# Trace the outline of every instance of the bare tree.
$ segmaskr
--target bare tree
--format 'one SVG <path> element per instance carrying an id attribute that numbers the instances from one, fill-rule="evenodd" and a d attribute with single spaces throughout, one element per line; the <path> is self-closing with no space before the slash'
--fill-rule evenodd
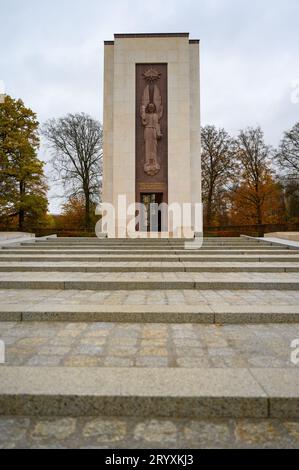
<path id="1" fill-rule="evenodd" d="M 256 128 L 249 128 L 240 131 L 236 143 L 236 154 L 240 163 L 241 173 L 241 178 L 240 182 L 242 187 L 246 189 L 242 191 L 242 197 L 246 203 L 254 208 L 256 223 L 262 225 L 263 217 L 263 206 L 265 199 L 271 195 L 274 187 L 272 184 L 268 184 L 272 177 L 271 164 L 271 147 L 265 144 L 262 128 L 258 127 Z"/>
<path id="2" fill-rule="evenodd" d="M 102 153 L 103 131 L 102 126 L 100 123 L 84 113 L 70 114 L 62 118 L 49 120 L 43 125 L 42 134 L 47 140 L 52 152 L 52 157 L 51 162 L 55 173 L 62 182 L 68 198 L 73 197 L 84 196 L 85 204 L 85 223 L 86 229 L 90 229 L 91 219 L 91 210 L 92 204 L 97 202 L 100 198 L 102 178 Z"/>
<path id="3" fill-rule="evenodd" d="M 286 214 L 288 221 L 293 222 L 298 222 L 299 218 L 299 178 L 294 178 L 287 179 L 289 178 L 281 178 L 280 181 L 282 186 L 284 190 L 284 194 L 286 209 Z"/>
<path id="4" fill-rule="evenodd" d="M 210 125 L 202 128 L 202 170 L 203 192 L 203 199 L 205 206 L 206 224 L 210 225 L 217 210 L 217 206 L 220 206 L 219 201 L 222 197 L 223 193 L 226 193 L 230 182 L 237 171 L 237 166 L 234 157 L 233 140 L 224 129 L 216 129 L 216 127 Z"/>
<path id="5" fill-rule="evenodd" d="M 278 150 L 276 154 L 276 160 L 281 170 L 284 170 L 287 174 L 288 179 L 299 179 L 299 122 L 294 125 L 292 129 L 284 133 L 284 136 L 281 142 Z"/>

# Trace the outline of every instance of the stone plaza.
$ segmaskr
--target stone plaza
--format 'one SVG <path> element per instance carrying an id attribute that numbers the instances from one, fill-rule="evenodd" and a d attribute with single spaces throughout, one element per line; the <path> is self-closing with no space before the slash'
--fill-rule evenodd
<path id="1" fill-rule="evenodd" d="M 196 253 L 185 251 L 181 240 L 129 240 L 65 239 L 50 238 L 43 240 L 36 239 L 3 246 L 0 255 L 0 337 L 6 345 L 6 362 L 0 367 L 0 446 L 5 447 L 186 447 L 299 447 L 299 381 L 298 366 L 291 361 L 291 342 L 299 336 L 299 251 L 284 244 L 250 239 L 205 239 L 203 248 Z"/>

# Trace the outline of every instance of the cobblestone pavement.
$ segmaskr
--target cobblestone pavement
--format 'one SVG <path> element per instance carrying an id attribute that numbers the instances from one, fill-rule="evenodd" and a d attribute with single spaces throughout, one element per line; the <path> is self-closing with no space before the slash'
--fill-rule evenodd
<path id="1" fill-rule="evenodd" d="M 0 449 L 11 448 L 109 448 L 117 449 L 126 448 L 176 448 L 180 449 L 187 448 L 299 448 L 299 421 L 257 420 L 240 419 L 236 420 L 182 420 L 118 418 L 75 418 L 67 417 L 63 418 L 19 417 L 0 417 Z"/>
<path id="2" fill-rule="evenodd" d="M 240 304 L 262 303 L 272 305 L 282 304 L 285 305 L 299 305 L 299 291 L 255 290 L 179 290 L 144 290 L 132 291 L 120 290 L 112 291 L 66 290 L 33 290 L 12 289 L 10 290 L 0 290 L 0 305 L 11 305 L 25 302 L 34 305 L 44 305 L 66 303 L 72 305 L 77 305 L 84 304 L 91 305 L 108 304 L 129 305 L 168 305 L 180 303 L 187 305 L 197 305 L 201 303 L 208 305 L 212 302 L 217 302 L 235 305 Z"/>
<path id="3" fill-rule="evenodd" d="M 241 367 L 296 367 L 291 362 L 291 342 L 299 337 L 299 325 L 289 324 L 265 325 L 226 325 L 174 324 L 64 323 L 56 322 L 32 323 L 0 323 L 0 338 L 4 341 L 6 348 L 6 366 L 54 366 L 153 367 L 183 367 L 187 368 L 198 367 Z"/>

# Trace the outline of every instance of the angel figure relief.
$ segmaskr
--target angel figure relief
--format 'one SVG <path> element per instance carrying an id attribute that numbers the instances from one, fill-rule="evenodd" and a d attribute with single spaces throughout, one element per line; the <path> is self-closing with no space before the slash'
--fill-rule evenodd
<path id="1" fill-rule="evenodd" d="M 161 94 L 159 88 L 155 82 L 160 78 L 161 74 L 153 69 L 148 69 L 143 75 L 148 83 L 144 89 L 141 108 L 141 117 L 144 128 L 145 156 L 144 154 L 144 172 L 150 176 L 154 176 L 159 173 L 161 167 L 158 160 L 158 140 L 163 137 L 160 126 L 160 121 L 163 115 L 163 107 Z"/>

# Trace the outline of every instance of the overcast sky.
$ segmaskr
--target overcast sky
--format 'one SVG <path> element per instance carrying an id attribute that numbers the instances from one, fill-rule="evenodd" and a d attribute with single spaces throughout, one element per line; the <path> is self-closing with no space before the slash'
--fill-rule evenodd
<path id="1" fill-rule="evenodd" d="M 261 125 L 265 132 L 266 142 L 276 146 L 283 132 L 299 120 L 299 0 L 148 0 L 6 0 L 0 0 L 0 80 L 4 81 L 7 93 L 16 98 L 20 98 L 37 113 L 40 123 L 51 117 L 58 117 L 70 112 L 86 112 L 98 119 L 102 120 L 103 50 L 103 41 L 113 39 L 113 33 L 152 32 L 190 32 L 191 38 L 201 39 L 201 74 L 202 124 L 214 124 L 225 128 L 234 135 L 243 127 Z M 59 203 L 52 199 L 50 208 L 56 211 Z M 46 158 L 42 150 L 41 157 Z"/>

